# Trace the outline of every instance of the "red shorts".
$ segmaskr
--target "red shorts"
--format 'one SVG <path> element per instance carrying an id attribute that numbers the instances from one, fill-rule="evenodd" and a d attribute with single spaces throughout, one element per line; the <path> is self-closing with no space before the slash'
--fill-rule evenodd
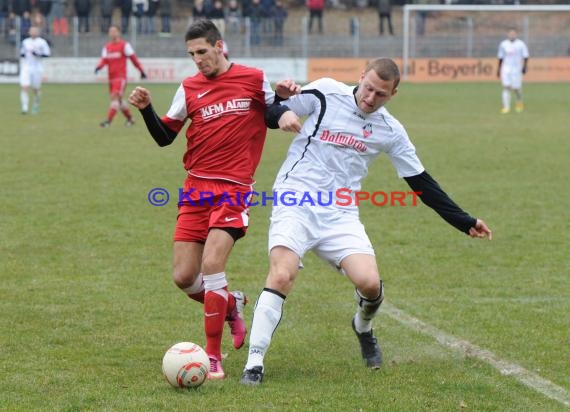
<path id="1" fill-rule="evenodd" d="M 248 226 L 249 208 L 247 200 L 247 193 L 253 191 L 252 187 L 221 180 L 203 179 L 190 176 L 184 182 L 184 192 L 179 194 L 178 205 L 179 211 L 174 236 L 174 241 L 194 242 L 205 242 L 210 228 L 232 228 L 241 229 L 245 235 Z"/>
<path id="2" fill-rule="evenodd" d="M 109 80 L 109 91 L 110 95 L 117 95 L 121 98 L 124 94 L 127 83 L 126 79 L 124 78 L 115 78 Z"/>

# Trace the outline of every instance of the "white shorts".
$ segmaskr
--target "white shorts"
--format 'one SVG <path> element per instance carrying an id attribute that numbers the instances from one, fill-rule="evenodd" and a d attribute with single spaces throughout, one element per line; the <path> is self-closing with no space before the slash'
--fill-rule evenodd
<path id="1" fill-rule="evenodd" d="M 30 69 L 26 64 L 20 66 L 20 86 L 23 87 L 30 87 L 30 86 L 34 89 L 40 89 L 42 82 L 42 70 L 34 69 Z"/>
<path id="2" fill-rule="evenodd" d="M 310 250 L 322 259 L 338 269 L 342 260 L 349 255 L 362 254 L 375 255 L 374 250 L 362 224 L 359 219 L 358 214 L 344 211 L 338 209 L 315 206 L 302 207 L 298 206 L 273 206 L 269 234 L 268 251 L 277 246 L 284 246 L 292 250 L 302 259 L 305 253 Z"/>
<path id="3" fill-rule="evenodd" d="M 505 70 L 501 72 L 501 78 L 502 86 L 506 88 L 507 87 L 517 90 L 522 88 L 522 78 L 523 76 L 521 71 L 515 70 Z"/>

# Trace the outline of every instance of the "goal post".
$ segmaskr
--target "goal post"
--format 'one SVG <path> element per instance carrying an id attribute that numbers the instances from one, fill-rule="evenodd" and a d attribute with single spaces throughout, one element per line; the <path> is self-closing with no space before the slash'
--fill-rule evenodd
<path id="1" fill-rule="evenodd" d="M 513 26 L 519 33 L 519 37 L 529 45 L 531 56 L 538 57 L 558 57 L 570 55 L 570 5 L 452 5 L 408 4 L 403 7 L 403 44 L 402 49 L 403 79 L 407 79 L 411 60 L 418 58 L 445 57 L 496 57 L 499 42 L 506 37 L 507 30 Z"/>

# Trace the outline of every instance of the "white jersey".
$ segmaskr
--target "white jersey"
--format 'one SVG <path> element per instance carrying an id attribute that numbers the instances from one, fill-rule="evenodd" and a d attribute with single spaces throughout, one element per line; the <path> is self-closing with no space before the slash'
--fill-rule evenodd
<path id="1" fill-rule="evenodd" d="M 525 43 L 518 38 L 513 41 L 506 39 L 500 43 L 498 51 L 498 58 L 503 60 L 501 67 L 501 70 L 505 73 L 521 73 L 522 71 L 524 59 L 529 57 L 528 49 Z"/>
<path id="2" fill-rule="evenodd" d="M 293 140 L 286 159 L 281 168 L 274 184 L 274 191 L 281 192 L 290 191 L 316 193 L 325 192 L 335 193 L 339 189 L 361 190 L 361 181 L 367 176 L 370 163 L 383 152 L 387 154 L 396 170 L 399 177 L 408 177 L 417 175 L 423 172 L 424 168 L 416 154 L 415 148 L 401 123 L 397 120 L 383 107 L 373 113 L 366 113 L 360 110 L 356 103 L 354 94 L 355 88 L 329 78 L 322 78 L 303 87 L 301 94 L 292 97 L 283 103 L 299 116 L 309 116 L 303 125 L 301 131 Z"/>
<path id="3" fill-rule="evenodd" d="M 22 41 L 20 53 L 22 57 L 24 66 L 25 64 L 30 71 L 42 71 L 43 68 L 42 63 L 42 56 L 50 56 L 51 52 L 50 48 L 46 40 L 40 37 L 33 38 L 29 37 Z"/>

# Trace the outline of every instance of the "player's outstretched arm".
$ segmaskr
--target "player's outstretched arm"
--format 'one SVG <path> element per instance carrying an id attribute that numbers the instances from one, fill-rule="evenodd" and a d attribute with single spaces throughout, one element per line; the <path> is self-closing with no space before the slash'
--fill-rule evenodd
<path id="1" fill-rule="evenodd" d="M 107 65 L 107 60 L 103 56 L 97 64 L 94 71 L 95 74 L 99 74 L 98 73 L 101 69 Z"/>
<path id="2" fill-rule="evenodd" d="M 460 208 L 425 170 L 421 174 L 404 178 L 408 184 L 419 196 L 422 202 L 439 214 L 444 220 L 457 229 L 467 234 L 472 237 L 482 238 L 486 237 L 492 240 L 492 233 L 483 220 L 474 218 Z"/>

